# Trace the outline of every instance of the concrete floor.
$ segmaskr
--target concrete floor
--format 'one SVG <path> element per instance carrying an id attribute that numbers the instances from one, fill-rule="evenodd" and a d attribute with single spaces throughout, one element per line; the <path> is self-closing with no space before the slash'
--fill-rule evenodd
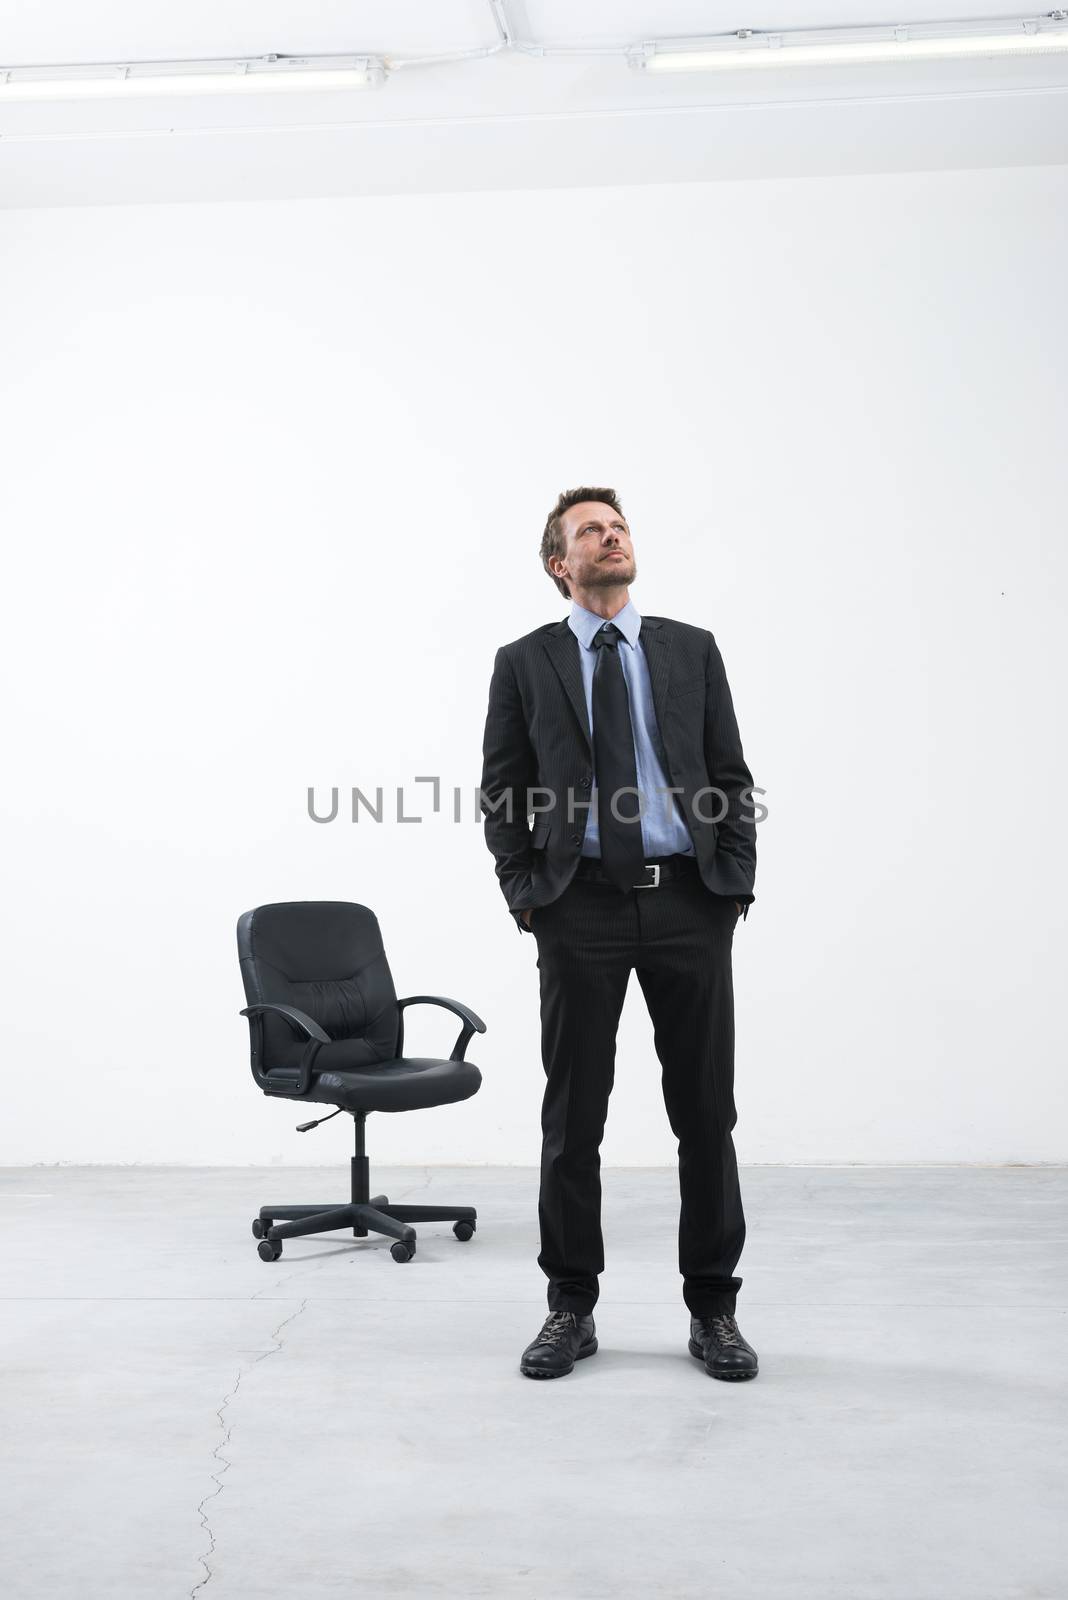
<path id="1" fill-rule="evenodd" d="M 348 1170 L 29 1169 L 4 1173 L 4 1591 L 15 1600 L 173 1600 L 492 1597 L 580 1600 L 721 1595 L 732 1600 L 1063 1600 L 1068 1593 L 1065 1499 L 1068 1169 L 760 1168 L 742 1172 L 749 1227 L 738 1320 L 761 1356 L 761 1376 L 749 1385 L 718 1384 L 689 1355 L 675 1263 L 675 1174 L 617 1169 L 605 1173 L 606 1270 L 598 1316 L 601 1352 L 555 1384 L 521 1379 L 516 1359 L 545 1314 L 536 1254 L 536 1174 L 528 1169 L 372 1169 L 372 1189 L 396 1199 L 475 1203 L 481 1215 L 476 1239 L 461 1245 L 446 1226 L 422 1225 L 416 1260 L 397 1266 L 383 1241 L 322 1237 L 289 1242 L 277 1265 L 259 1261 L 248 1223 L 261 1203 L 344 1198 Z"/>

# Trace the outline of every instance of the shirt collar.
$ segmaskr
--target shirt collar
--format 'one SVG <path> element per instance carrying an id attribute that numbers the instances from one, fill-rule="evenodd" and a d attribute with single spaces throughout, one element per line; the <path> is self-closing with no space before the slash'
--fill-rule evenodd
<path id="1" fill-rule="evenodd" d="M 583 607 L 573 600 L 568 621 L 569 626 L 581 645 L 591 650 L 593 637 L 604 625 L 605 620 Z M 641 627 L 641 616 L 629 598 L 626 604 L 611 620 L 632 648 L 637 645 Z"/>

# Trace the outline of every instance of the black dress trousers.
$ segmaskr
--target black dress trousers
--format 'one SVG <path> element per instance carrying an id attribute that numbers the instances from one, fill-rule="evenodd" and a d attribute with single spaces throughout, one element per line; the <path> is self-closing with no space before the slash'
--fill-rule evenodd
<path id="1" fill-rule="evenodd" d="M 533 910 L 530 927 L 537 939 L 545 1090 L 542 1112 L 543 1141 L 539 1209 L 541 1240 L 539 1263 L 548 1278 L 548 1308 L 588 1314 L 598 1298 L 598 1276 L 604 1265 L 601 1225 L 600 1148 L 614 1076 L 617 1027 L 631 970 L 636 971 L 652 1021 L 667 1113 L 678 1142 L 680 1191 L 679 1260 L 685 1304 L 694 1315 L 734 1311 L 741 1278 L 733 1275 L 746 1235 L 732 1131 L 737 1119 L 734 1097 L 734 1019 L 731 953 L 737 914 L 733 900 L 709 892 L 696 873 L 651 887 L 627 890 L 575 877 L 556 901 Z"/>

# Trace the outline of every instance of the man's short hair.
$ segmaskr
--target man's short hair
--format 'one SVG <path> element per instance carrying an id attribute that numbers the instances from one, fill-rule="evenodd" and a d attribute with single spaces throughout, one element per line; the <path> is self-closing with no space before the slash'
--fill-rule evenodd
<path id="1" fill-rule="evenodd" d="M 548 565 L 550 558 L 563 556 L 565 548 L 562 521 L 563 515 L 573 506 L 588 501 L 607 504 L 620 516 L 624 515 L 619 499 L 614 489 L 603 487 L 580 486 L 561 493 L 547 520 L 541 541 L 540 554 L 543 567 L 565 598 L 570 598 L 570 592 L 566 581 L 552 573 Z"/>

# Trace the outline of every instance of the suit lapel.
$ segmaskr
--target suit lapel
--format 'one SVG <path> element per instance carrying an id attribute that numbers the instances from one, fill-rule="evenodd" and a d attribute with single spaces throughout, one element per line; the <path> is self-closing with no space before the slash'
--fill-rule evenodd
<path id="1" fill-rule="evenodd" d="M 664 627 L 660 619 L 643 617 L 640 634 L 640 641 L 644 650 L 649 671 L 652 694 L 659 729 L 662 737 L 667 724 L 666 717 L 671 658 L 671 637 L 669 629 Z"/>
<path id="2" fill-rule="evenodd" d="M 565 620 L 542 637 L 544 646 L 572 705 L 592 757 L 592 742 L 581 672 L 578 641 Z"/>

